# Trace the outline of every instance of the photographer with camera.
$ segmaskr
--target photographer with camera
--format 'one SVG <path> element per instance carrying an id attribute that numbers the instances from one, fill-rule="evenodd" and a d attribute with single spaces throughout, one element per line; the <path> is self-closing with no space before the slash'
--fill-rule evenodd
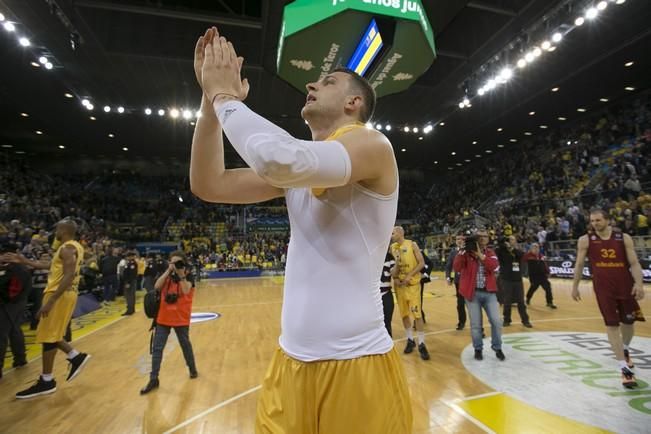
<path id="1" fill-rule="evenodd" d="M 149 253 L 146 260 L 145 267 L 143 285 L 147 293 L 148 292 L 154 291 L 154 286 L 156 278 L 158 271 L 155 261 L 155 254 Z"/>
<path id="2" fill-rule="evenodd" d="M 505 356 L 502 350 L 502 344 L 501 335 L 502 329 L 499 317 L 499 309 L 496 295 L 497 286 L 495 273 L 498 267 L 497 257 L 493 251 L 487 247 L 489 240 L 488 233 L 484 230 L 480 230 L 473 236 L 466 237 L 463 247 L 454 258 L 453 268 L 456 273 L 461 273 L 459 284 L 459 291 L 465 299 L 471 324 L 471 333 L 473 345 L 475 350 L 474 359 L 483 361 L 482 318 L 482 307 L 487 314 L 491 327 L 491 346 L 499 360 L 505 360 Z"/>
<path id="3" fill-rule="evenodd" d="M 463 330 L 466 322 L 466 313 L 465 300 L 459 291 L 459 283 L 461 274 L 459 272 L 455 272 L 452 278 L 453 264 L 455 258 L 461 249 L 463 249 L 465 242 L 464 234 L 460 233 L 455 236 L 455 242 L 456 246 L 451 248 L 445 267 L 445 275 L 448 287 L 454 284 L 456 290 L 457 306 L 458 322 L 455 330 Z"/>
<path id="4" fill-rule="evenodd" d="M 153 343 L 152 362 L 152 369 L 149 382 L 139 393 L 146 394 L 159 387 L 159 381 L 158 377 L 162 360 L 164 348 L 171 330 L 174 329 L 182 350 L 185 361 L 190 373 L 190 378 L 197 378 L 198 374 L 196 369 L 192 346 L 189 337 L 189 329 L 194 291 L 194 278 L 188 271 L 189 266 L 187 258 L 183 252 L 175 251 L 170 254 L 170 263 L 167 269 L 158 279 L 155 284 L 155 289 L 160 292 L 160 303 L 158 313 L 156 317 L 156 324 Z"/>
<path id="5" fill-rule="evenodd" d="M 499 263 L 499 273 L 500 285 L 503 291 L 503 297 L 504 303 L 503 312 L 504 320 L 503 327 L 511 326 L 511 317 L 512 303 L 517 302 L 518 310 L 523 325 L 528 328 L 532 327 L 529 318 L 524 300 L 524 292 L 521 268 L 522 260 L 524 253 L 517 248 L 517 238 L 512 235 L 507 238 L 499 241 L 499 246 L 496 251 Z"/>

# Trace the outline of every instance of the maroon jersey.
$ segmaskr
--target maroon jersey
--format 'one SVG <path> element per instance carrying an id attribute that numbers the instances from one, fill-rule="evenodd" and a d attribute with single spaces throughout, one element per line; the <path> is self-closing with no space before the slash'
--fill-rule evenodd
<path id="1" fill-rule="evenodd" d="M 588 256 L 593 279 L 593 283 L 595 292 L 604 291 L 613 292 L 621 296 L 626 296 L 630 297 L 634 281 L 630 271 L 630 266 L 626 253 L 623 233 L 612 231 L 611 235 L 609 239 L 604 240 L 594 233 L 588 233 L 589 241 Z"/>

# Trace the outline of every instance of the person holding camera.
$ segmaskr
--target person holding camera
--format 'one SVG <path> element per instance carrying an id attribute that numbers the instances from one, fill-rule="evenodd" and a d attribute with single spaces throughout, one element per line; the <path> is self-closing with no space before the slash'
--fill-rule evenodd
<path id="1" fill-rule="evenodd" d="M 135 314 L 135 292 L 137 288 L 138 274 L 138 264 L 136 258 L 136 253 L 133 251 L 129 251 L 126 256 L 126 264 L 122 275 L 124 282 L 124 291 L 127 307 L 127 311 L 121 315 L 123 316 L 129 316 Z"/>
<path id="2" fill-rule="evenodd" d="M 158 269 L 155 262 L 155 257 L 153 254 L 149 254 L 146 260 L 143 285 L 147 293 L 148 292 L 154 291 L 154 286 Z"/>
<path id="3" fill-rule="evenodd" d="M 455 257 L 464 246 L 465 242 L 464 234 L 460 233 L 455 236 L 455 242 L 456 246 L 451 249 L 446 262 L 445 271 L 445 275 L 448 287 L 454 284 L 456 290 L 458 321 L 456 330 L 463 330 L 466 322 L 466 313 L 465 300 L 459 291 L 460 272 L 455 272 L 452 278 L 453 265 Z"/>
<path id="4" fill-rule="evenodd" d="M 505 356 L 502 350 L 502 342 L 501 338 L 502 328 L 499 316 L 499 309 L 496 295 L 497 291 L 497 285 L 495 273 L 499 265 L 495 252 L 488 248 L 489 236 L 485 230 L 479 230 L 475 236 L 466 237 L 463 247 L 454 258 L 453 268 L 456 273 L 461 273 L 459 284 L 459 291 L 465 300 L 471 324 L 471 333 L 473 345 L 475 350 L 474 359 L 483 361 L 482 316 L 482 308 L 486 312 L 491 326 L 491 346 L 499 360 L 505 360 Z"/>
<path id="5" fill-rule="evenodd" d="M 503 327 L 511 326 L 511 320 L 512 302 L 517 303 L 518 311 L 523 325 L 528 328 L 532 328 L 527 311 L 524 299 L 524 291 L 521 268 L 524 252 L 517 248 L 517 238 L 512 235 L 501 241 L 496 251 L 500 267 L 499 270 L 499 277 L 504 299 L 503 314 L 504 320 Z"/>
<path id="6" fill-rule="evenodd" d="M 167 269 L 157 280 L 155 284 L 155 289 L 160 292 L 160 301 L 159 310 L 155 321 L 156 325 L 154 334 L 152 358 L 152 369 L 149 382 L 139 393 L 146 394 L 159 387 L 159 382 L 158 378 L 164 350 L 170 331 L 174 329 L 182 350 L 185 361 L 192 379 L 197 378 L 198 374 L 195 363 L 193 351 L 189 336 L 189 329 L 194 291 L 194 278 L 188 271 L 188 263 L 186 255 L 182 252 L 176 251 L 170 255 L 170 263 Z"/>

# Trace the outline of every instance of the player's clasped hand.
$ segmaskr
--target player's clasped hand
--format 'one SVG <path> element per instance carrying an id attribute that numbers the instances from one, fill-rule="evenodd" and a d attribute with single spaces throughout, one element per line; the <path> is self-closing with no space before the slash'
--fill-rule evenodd
<path id="1" fill-rule="evenodd" d="M 203 64 L 201 70 L 201 78 L 200 82 L 207 97 L 213 102 L 216 97 L 222 95 L 230 96 L 241 100 L 245 99 L 248 94 L 249 86 L 247 79 L 242 80 L 240 75 L 243 58 L 237 56 L 236 52 L 232 43 L 218 33 L 217 29 L 213 27 L 211 32 L 201 41 L 204 46 Z"/>

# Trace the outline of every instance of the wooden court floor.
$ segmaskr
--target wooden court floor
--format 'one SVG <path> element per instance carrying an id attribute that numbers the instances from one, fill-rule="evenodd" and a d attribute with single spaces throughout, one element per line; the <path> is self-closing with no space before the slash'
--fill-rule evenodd
<path id="1" fill-rule="evenodd" d="M 33 360 L 24 368 L 7 372 L 0 382 L 0 433 L 11 434 L 34 433 L 252 433 L 259 385 L 277 344 L 279 332 L 282 290 L 281 277 L 200 282 L 194 303 L 193 312 L 216 312 L 222 315 L 218 319 L 192 325 L 190 334 L 200 375 L 198 379 L 189 379 L 178 342 L 170 335 L 163 361 L 159 390 L 141 397 L 139 391 L 147 382 L 150 367 L 148 321 L 141 309 L 132 317 L 122 318 L 74 341 L 75 348 L 93 355 L 84 372 L 70 383 L 65 383 L 66 363 L 60 352 L 57 356 L 55 375 L 59 389 L 55 394 L 17 402 L 13 394 L 32 383 L 41 371 L 40 359 Z M 426 342 L 432 358 L 427 362 L 420 360 L 417 353 L 403 355 L 404 335 L 397 309 L 393 317 L 394 338 L 401 355 L 411 391 L 414 413 L 414 433 L 471 433 L 491 432 L 491 428 L 469 416 L 455 401 L 496 391 L 467 371 L 461 359 L 461 353 L 470 343 L 469 328 L 456 332 L 456 300 L 453 289 L 439 279 L 426 286 L 424 309 L 427 315 Z M 577 303 L 569 298 L 570 280 L 555 280 L 553 284 L 558 310 L 545 308 L 543 291 L 539 289 L 529 310 L 534 329 L 526 329 L 520 325 L 517 310 L 513 310 L 513 325 L 505 329 L 503 334 L 570 331 L 604 333 L 604 327 L 589 282 L 582 284 L 583 302 Z M 651 337 L 651 322 L 637 324 L 636 335 Z M 647 296 L 640 306 L 651 318 L 651 293 L 647 290 Z M 488 343 L 484 351 L 485 363 L 497 363 Z M 513 428 L 492 429 L 496 432 L 518 432 Z M 644 432 L 651 424 L 651 416 L 648 423 L 637 432 Z M 651 383 L 651 371 L 647 371 L 645 379 Z"/>

